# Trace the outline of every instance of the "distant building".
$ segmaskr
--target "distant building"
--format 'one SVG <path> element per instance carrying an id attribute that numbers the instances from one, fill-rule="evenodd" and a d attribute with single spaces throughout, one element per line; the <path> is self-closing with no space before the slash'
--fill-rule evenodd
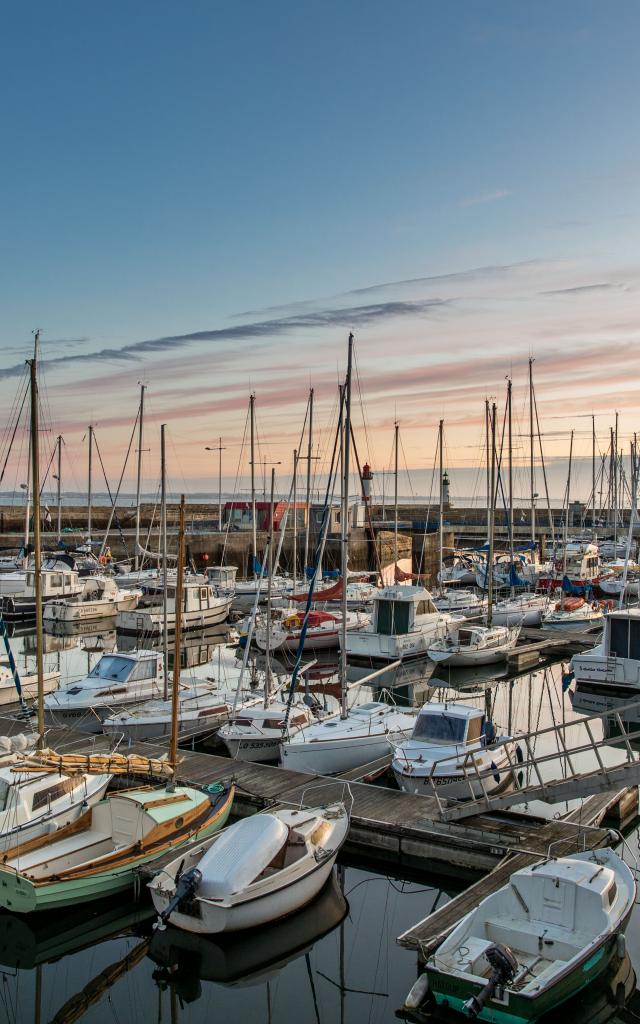
<path id="1" fill-rule="evenodd" d="M 237 530 L 252 530 L 252 505 L 250 501 L 232 501 L 225 503 L 223 510 L 223 524 Z M 274 529 L 279 528 L 286 511 L 289 507 L 289 512 L 286 526 L 287 530 L 293 528 L 293 513 L 294 505 L 285 501 L 274 501 Z M 256 501 L 256 528 L 260 531 L 269 531 L 270 501 Z M 298 529 L 305 529 L 307 506 L 305 502 L 297 502 L 295 506 L 296 525 Z"/>

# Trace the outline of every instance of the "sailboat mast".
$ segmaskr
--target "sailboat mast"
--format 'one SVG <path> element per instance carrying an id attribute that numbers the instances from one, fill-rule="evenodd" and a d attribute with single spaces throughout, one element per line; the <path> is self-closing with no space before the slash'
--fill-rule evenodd
<path id="1" fill-rule="evenodd" d="M 490 453 L 491 449 L 490 432 L 490 409 L 489 400 L 485 398 L 485 436 L 486 458 L 486 497 L 487 519 L 487 540 L 489 539 L 490 527 L 490 511 L 492 486 L 491 485 L 491 468 Z"/>
<path id="2" fill-rule="evenodd" d="M 570 495 L 572 464 L 572 457 L 574 432 L 572 429 L 570 437 L 570 443 L 569 460 L 567 482 L 567 493 L 564 528 L 563 561 L 563 578 L 566 574 L 567 560 L 567 550 L 569 519 Z M 564 587 L 562 590 L 563 600 L 564 602 Z"/>
<path id="3" fill-rule="evenodd" d="M 251 477 L 251 510 L 252 532 L 252 572 L 255 579 L 256 574 L 257 542 L 256 506 L 255 491 L 255 393 L 250 394 L 250 455 Z"/>
<path id="4" fill-rule="evenodd" d="M 351 437 L 351 384 L 353 345 L 353 333 L 349 333 L 347 371 L 345 385 L 345 412 L 344 425 L 342 505 L 341 526 L 341 567 L 342 589 L 342 622 L 341 626 L 342 638 L 340 664 L 341 702 L 341 718 L 347 718 L 347 614 L 348 610 L 347 591 L 348 569 L 349 513 L 349 480 Z"/>
<path id="5" fill-rule="evenodd" d="M 397 420 L 394 425 L 394 583 L 396 580 L 398 557 L 398 455 L 399 425 Z"/>
<path id="6" fill-rule="evenodd" d="M 273 564 L 274 516 L 274 499 L 275 467 L 271 467 L 271 479 L 269 513 L 269 528 L 267 550 L 268 554 L 267 571 L 267 594 L 266 627 L 264 704 L 265 709 L 269 705 L 271 686 L 271 634 L 272 612 L 272 586 Z"/>
<path id="7" fill-rule="evenodd" d="M 31 490 L 32 466 L 32 451 L 31 432 L 29 432 L 28 451 L 28 464 L 27 473 L 26 496 L 25 512 L 24 533 L 24 548 L 26 553 L 29 543 L 30 523 Z M 26 565 L 27 560 L 25 554 L 25 560 L 24 564 Z"/>
<path id="8" fill-rule="evenodd" d="M 298 451 L 294 449 L 293 456 L 293 492 L 292 496 L 293 502 L 293 593 L 295 594 L 297 587 L 297 502 L 297 479 L 298 457 Z"/>
<path id="9" fill-rule="evenodd" d="M 493 607 L 493 578 L 495 511 L 494 506 L 496 451 L 496 404 L 492 403 L 490 418 L 490 431 L 491 435 L 490 450 L 490 499 L 488 508 L 489 520 L 488 554 L 487 571 L 487 596 L 488 600 L 487 619 L 487 625 L 491 626 Z"/>
<path id="10" fill-rule="evenodd" d="M 41 750 L 44 745 L 44 681 L 43 658 L 43 632 L 41 564 L 40 497 L 39 470 L 38 388 L 37 381 L 37 364 L 39 337 L 40 331 L 35 331 L 34 355 L 30 363 L 31 427 L 31 439 L 33 515 L 34 553 L 34 575 L 36 630 L 37 710 L 37 749 Z"/>
<path id="11" fill-rule="evenodd" d="M 137 572 L 139 565 L 140 526 L 141 477 L 143 442 L 144 399 L 145 385 L 141 383 L 140 388 L 140 398 L 138 424 L 138 442 L 137 465 L 136 492 L 136 510 L 135 533 L 135 546 L 134 567 Z"/>
<path id="12" fill-rule="evenodd" d="M 443 593 L 442 577 L 443 579 L 443 516 L 444 506 L 443 483 L 444 464 L 443 463 L 443 422 L 442 418 L 439 422 L 438 444 L 439 452 L 439 477 L 440 481 L 439 496 L 439 534 L 438 538 L 439 554 L 439 568 L 440 592 Z"/>
<path id="13" fill-rule="evenodd" d="M 616 410 L 615 417 L 614 452 L 613 504 L 614 526 L 614 559 L 617 555 L 618 511 L 619 499 L 619 482 L 620 476 L 619 471 L 618 448 L 618 424 L 619 414 Z"/>
<path id="14" fill-rule="evenodd" d="M 536 539 L 535 532 L 535 476 L 534 453 L 534 406 L 533 383 L 532 368 L 533 360 L 530 356 L 529 361 L 529 430 L 530 452 L 530 511 L 531 533 L 531 540 L 534 544 Z"/>
<path id="15" fill-rule="evenodd" d="M 93 426 L 89 424 L 88 431 L 88 476 L 87 499 L 87 528 L 89 546 L 92 539 L 92 469 L 93 447 Z"/>
<path id="16" fill-rule="evenodd" d="M 311 488 L 311 475 L 313 432 L 313 419 L 314 389 L 310 387 L 309 396 L 309 418 L 308 435 L 307 458 L 306 499 L 306 513 L 305 536 L 304 559 L 303 571 L 306 575 L 306 568 L 308 564 L 309 556 L 310 520 Z"/>
<path id="17" fill-rule="evenodd" d="M 508 477 L 509 499 L 509 540 L 510 562 L 511 566 L 510 573 L 513 579 L 514 569 L 514 546 L 513 507 L 513 457 L 512 434 L 512 381 L 509 377 L 507 389 L 508 421 Z M 514 594 L 514 588 L 512 583 L 511 590 L 512 598 Z"/>
<path id="18" fill-rule="evenodd" d="M 592 496 L 592 529 L 595 529 L 596 521 L 596 446 L 595 423 L 595 415 L 592 414 Z"/>
<path id="19" fill-rule="evenodd" d="M 168 670 L 169 666 L 168 649 L 168 577 L 167 550 L 167 519 L 166 496 L 166 424 L 161 424 L 161 543 L 162 547 L 163 599 L 162 605 L 163 611 L 163 651 L 164 673 L 164 699 L 168 700 Z"/>
<path id="20" fill-rule="evenodd" d="M 174 785 L 177 762 L 179 693 L 180 685 L 180 667 L 183 593 L 185 536 L 185 497 L 183 493 L 180 501 L 176 587 L 175 596 L 175 620 L 173 676 L 171 700 L 171 730 L 169 760 L 172 767 Z"/>
<path id="21" fill-rule="evenodd" d="M 58 434 L 57 441 L 57 542 L 59 545 L 61 541 L 62 523 L 61 488 L 61 467 L 62 461 L 61 457 L 62 449 L 62 436 Z"/>

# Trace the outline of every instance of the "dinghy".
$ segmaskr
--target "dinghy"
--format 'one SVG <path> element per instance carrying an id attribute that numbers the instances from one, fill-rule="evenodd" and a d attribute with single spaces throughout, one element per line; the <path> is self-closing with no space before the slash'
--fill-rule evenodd
<path id="1" fill-rule="evenodd" d="M 341 802 L 327 807 L 305 808 L 262 813 L 239 821 L 219 835 L 172 861 L 148 884 L 162 925 L 168 920 L 174 925 L 187 931 L 205 933 L 230 932 L 255 928 L 290 915 L 310 902 L 320 891 L 330 874 L 349 827 L 349 814 Z"/>
<path id="2" fill-rule="evenodd" d="M 503 661 L 507 655 L 516 645 L 521 626 L 510 627 L 504 626 L 466 626 L 453 630 L 444 638 L 432 642 L 428 649 L 428 656 L 434 662 L 458 666 L 491 664 Z"/>
<path id="3" fill-rule="evenodd" d="M 425 964 L 429 987 L 437 1003 L 473 1018 L 506 1024 L 521 1024 L 538 1020 L 543 1014 L 565 1002 L 604 972 L 615 956 L 624 957 L 624 933 L 634 905 L 637 886 L 629 867 L 609 848 L 548 861 L 514 872 L 506 886 L 486 898 L 465 916 Z"/>
<path id="4" fill-rule="evenodd" d="M 4 854 L 0 866 L 0 906 L 18 913 L 64 908 L 71 902 L 90 901 L 133 887 L 138 866 L 149 863 L 188 842 L 205 838 L 225 824 L 233 803 L 234 788 L 217 785 L 211 793 L 184 786 L 126 791 L 104 799 L 81 815 L 77 820 L 59 830 L 9 848 Z"/>

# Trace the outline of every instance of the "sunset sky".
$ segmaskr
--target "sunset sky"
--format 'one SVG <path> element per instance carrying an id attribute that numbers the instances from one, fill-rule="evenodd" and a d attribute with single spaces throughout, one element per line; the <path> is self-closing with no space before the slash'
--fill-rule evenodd
<path id="1" fill-rule="evenodd" d="M 591 413 L 603 451 L 618 409 L 620 446 L 626 449 L 638 423 L 640 252 L 640 132 L 638 128 L 640 9 L 635 2 L 398 2 L 157 2 L 66 3 L 10 5 L 3 15 L 2 88 L 0 385 L 5 436 L 36 326 L 42 328 L 41 369 L 45 423 L 44 461 L 58 432 L 65 437 L 65 487 L 84 487 L 87 424 L 93 422 L 111 483 L 116 485 L 135 416 L 140 380 L 149 386 L 144 485 L 157 486 L 160 422 L 168 422 L 171 486 L 194 491 L 217 485 L 217 456 L 203 450 L 223 437 L 225 490 L 234 485 L 250 390 L 255 390 L 262 458 L 277 461 L 280 489 L 285 489 L 311 384 L 321 457 L 335 416 L 337 385 L 344 373 L 348 330 L 356 336 L 355 426 L 362 453 L 378 471 L 389 468 L 394 418 L 400 420 L 404 463 L 412 470 L 401 493 L 428 491 L 439 418 L 444 418 L 453 496 L 482 493 L 483 406 L 488 395 L 503 403 L 507 375 L 513 376 L 517 463 L 525 463 L 527 359 L 533 355 L 539 412 L 554 494 L 562 496 L 570 429 L 576 429 L 574 490 L 585 497 L 591 482 Z M 16 450 L 0 488 L 10 491 L 24 475 Z M 135 475 L 132 461 L 124 482 L 130 491 Z M 522 470 L 517 493 L 529 490 Z"/>

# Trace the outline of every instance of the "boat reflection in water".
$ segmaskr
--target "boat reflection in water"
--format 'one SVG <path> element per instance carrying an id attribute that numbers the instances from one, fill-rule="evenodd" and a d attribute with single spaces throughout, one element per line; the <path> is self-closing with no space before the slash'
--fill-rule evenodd
<path id="1" fill-rule="evenodd" d="M 573 710 L 585 715 L 600 715 L 602 719 L 603 737 L 608 740 L 614 740 L 630 736 L 629 743 L 635 750 L 640 750 L 640 702 L 631 705 L 628 699 L 591 692 L 589 689 L 585 693 L 577 683 L 575 691 L 569 689 L 568 694 Z M 634 739 L 633 733 L 637 734 Z M 624 730 L 621 729 L 621 722 Z"/>
<path id="2" fill-rule="evenodd" d="M 248 986 L 260 984 L 273 978 L 288 964 L 309 952 L 314 944 L 341 924 L 348 912 L 348 906 L 335 870 L 316 900 L 288 918 L 250 932 L 246 931 L 217 940 L 171 927 L 155 931 L 147 954 L 157 966 L 153 976 L 159 987 L 172 987 L 184 1002 L 193 1002 L 202 996 L 201 982 L 205 981 L 228 986 Z"/>

